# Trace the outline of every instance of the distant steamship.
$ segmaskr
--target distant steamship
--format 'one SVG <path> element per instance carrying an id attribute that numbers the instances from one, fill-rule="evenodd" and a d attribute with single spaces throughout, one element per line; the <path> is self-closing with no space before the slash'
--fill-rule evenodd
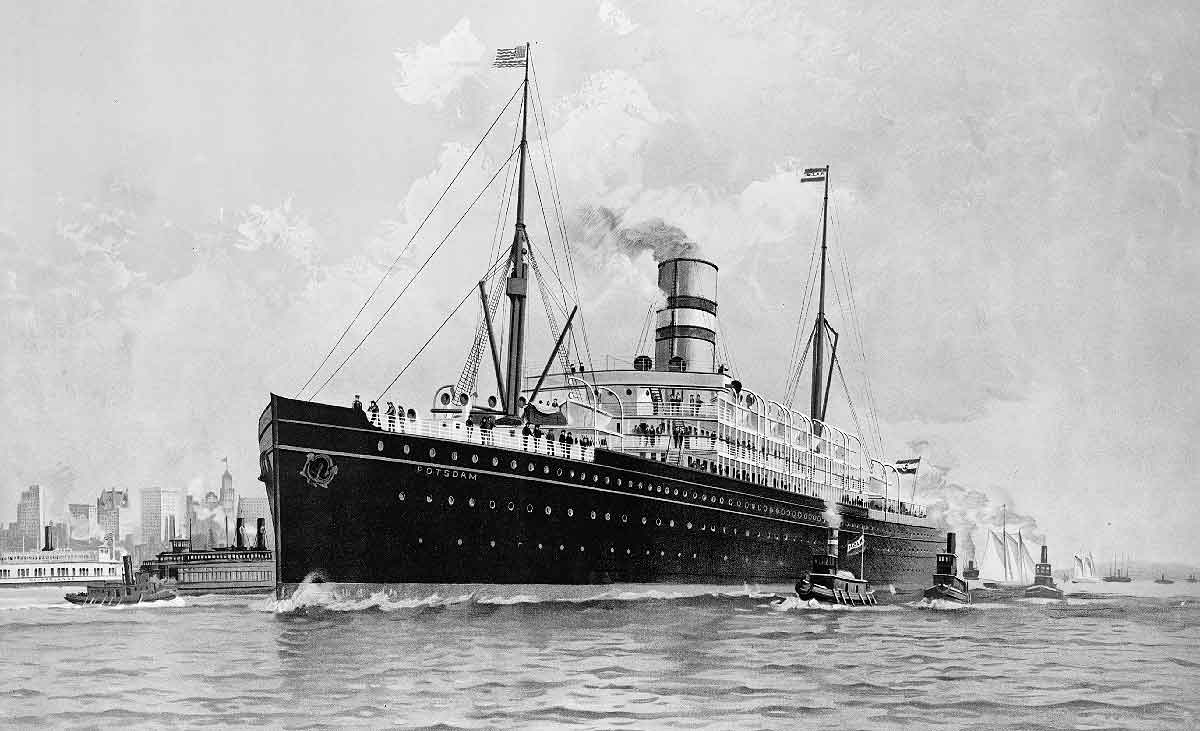
<path id="1" fill-rule="evenodd" d="M 805 414 L 744 385 L 718 363 L 718 266 L 701 258 L 675 257 L 658 263 L 658 283 L 667 300 L 657 312 L 654 353 L 635 356 L 631 368 L 587 369 L 568 364 L 562 347 L 576 313 L 572 309 L 539 376 L 523 373 L 529 274 L 542 281 L 524 219 L 529 73 L 526 47 L 503 52 L 496 65 L 525 67 L 516 191 L 515 235 L 500 268 L 478 288 L 483 316 L 469 364 L 456 384 L 439 388 L 428 412 L 401 408 L 394 414 L 272 395 L 258 423 L 261 478 L 266 484 L 275 526 L 279 594 L 286 595 L 308 576 L 339 583 L 384 584 L 413 582 L 579 584 L 630 582 L 791 584 L 812 562 L 813 554 L 846 553 L 847 544 L 863 539 L 862 554 L 851 563 L 874 583 L 920 588 L 944 538 L 921 505 L 900 500 L 897 468 L 872 455 L 862 436 L 824 421 L 836 356 L 836 334 L 825 318 L 826 225 L 828 205 L 828 167 L 808 169 L 804 179 L 824 182 L 818 311 L 808 347 L 812 351 L 810 409 Z M 480 404 L 476 391 L 479 360 L 490 350 L 499 395 Z M 492 327 L 507 296 L 506 349 Z"/>

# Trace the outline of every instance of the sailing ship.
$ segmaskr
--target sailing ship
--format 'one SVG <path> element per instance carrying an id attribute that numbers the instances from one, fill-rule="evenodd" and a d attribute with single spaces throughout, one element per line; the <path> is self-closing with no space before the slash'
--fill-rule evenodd
<path id="1" fill-rule="evenodd" d="M 989 529 L 984 544 L 983 553 L 979 568 L 979 579 L 985 588 L 1006 588 L 1024 587 L 1033 582 L 1036 572 L 1034 562 L 1026 547 L 1020 529 L 1015 537 L 1006 530 L 1006 506 L 1002 515 L 1002 523 L 999 533 Z"/>
<path id="2" fill-rule="evenodd" d="M 1104 582 L 1128 583 L 1132 581 L 1128 568 L 1128 558 L 1123 555 L 1119 562 L 1115 556 L 1110 563 L 1110 573 L 1102 578 Z"/>
<path id="3" fill-rule="evenodd" d="M 666 301 L 658 310 L 653 353 L 635 353 L 630 368 L 577 366 L 566 359 L 578 305 L 570 311 L 554 345 L 538 377 L 525 374 L 527 311 L 531 272 L 548 298 L 524 217 L 526 176 L 538 174 L 527 166 L 530 58 L 528 45 L 498 53 L 496 66 L 524 68 L 519 141 L 515 155 L 515 228 L 510 247 L 478 285 L 481 323 L 460 380 L 436 391 L 431 409 L 379 408 L 386 391 L 364 412 L 359 401 L 345 407 L 273 394 L 258 423 L 261 473 L 273 511 L 279 595 L 286 596 L 307 578 L 341 584 L 446 583 L 583 584 L 617 582 L 784 584 L 816 556 L 845 555 L 852 539 L 866 537 L 858 569 L 876 580 L 917 589 L 943 537 L 924 506 L 900 497 L 900 473 L 913 474 L 916 460 L 888 463 L 860 434 L 825 421 L 839 338 L 824 311 L 830 167 L 807 168 L 803 181 L 824 183 L 820 245 L 820 293 L 809 339 L 811 386 L 808 413 L 747 387 L 718 359 L 718 266 L 705 259 L 677 255 L 658 262 L 658 282 Z M 490 351 L 497 394 L 479 397 L 479 364 Z M 493 327 L 506 298 L 508 315 L 503 341 Z"/>
<path id="4" fill-rule="evenodd" d="M 1073 566 L 1070 581 L 1073 583 L 1096 583 L 1100 581 L 1100 577 L 1097 575 L 1093 556 L 1090 551 L 1085 557 L 1077 553 L 1073 557 Z"/>

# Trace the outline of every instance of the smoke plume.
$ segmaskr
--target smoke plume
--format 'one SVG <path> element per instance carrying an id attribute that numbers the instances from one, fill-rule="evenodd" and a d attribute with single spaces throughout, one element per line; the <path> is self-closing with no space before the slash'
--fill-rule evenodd
<path id="1" fill-rule="evenodd" d="M 624 214 L 603 206 L 585 207 L 578 211 L 573 222 L 577 239 L 583 241 L 594 248 L 621 252 L 632 258 L 644 251 L 650 251 L 657 262 L 683 256 L 695 256 L 700 248 L 693 242 L 688 240 L 687 234 L 679 227 L 668 224 L 661 218 L 650 218 L 633 225 L 625 225 Z"/>
<path id="2" fill-rule="evenodd" d="M 917 485 L 918 501 L 927 505 L 930 516 L 942 529 L 957 533 L 959 557 L 964 561 L 976 558 L 977 541 L 985 538 L 989 530 L 1001 531 L 1002 522 L 1010 534 L 1021 530 L 1024 537 L 1035 545 L 1044 542 L 1045 538 L 1034 517 L 1018 512 L 1011 502 L 1006 504 L 995 500 L 983 491 L 954 482 L 949 478 L 950 468 L 936 465 L 922 465 Z"/>

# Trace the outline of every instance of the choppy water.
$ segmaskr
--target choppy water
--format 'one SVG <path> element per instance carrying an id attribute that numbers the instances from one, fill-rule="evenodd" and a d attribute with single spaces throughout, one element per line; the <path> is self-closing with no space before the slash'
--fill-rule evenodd
<path id="1" fill-rule="evenodd" d="M 944 610 L 898 603 L 874 608 L 832 609 L 800 606 L 794 598 L 777 603 L 769 592 L 689 587 L 562 587 L 406 588 L 398 594 L 339 600 L 326 586 L 306 587 L 294 603 L 259 597 L 189 597 L 149 606 L 118 608 L 77 607 L 61 601 L 62 587 L 0 591 L 0 719 L 9 727 L 364 727 L 793 728 L 814 723 L 841 728 L 1196 728 L 1200 722 L 1200 584 L 1134 584 L 1118 589 L 1147 595 L 1068 599 L 1067 604 L 1023 602 Z"/>

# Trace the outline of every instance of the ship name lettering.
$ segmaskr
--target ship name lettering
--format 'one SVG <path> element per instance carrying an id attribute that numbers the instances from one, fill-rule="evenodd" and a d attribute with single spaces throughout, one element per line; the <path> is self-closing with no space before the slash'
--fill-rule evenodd
<path id="1" fill-rule="evenodd" d="M 473 481 L 477 480 L 477 474 L 469 472 L 433 467 L 418 465 L 416 468 L 418 473 L 423 473 L 427 475 L 435 475 L 443 477 L 459 478 Z"/>

